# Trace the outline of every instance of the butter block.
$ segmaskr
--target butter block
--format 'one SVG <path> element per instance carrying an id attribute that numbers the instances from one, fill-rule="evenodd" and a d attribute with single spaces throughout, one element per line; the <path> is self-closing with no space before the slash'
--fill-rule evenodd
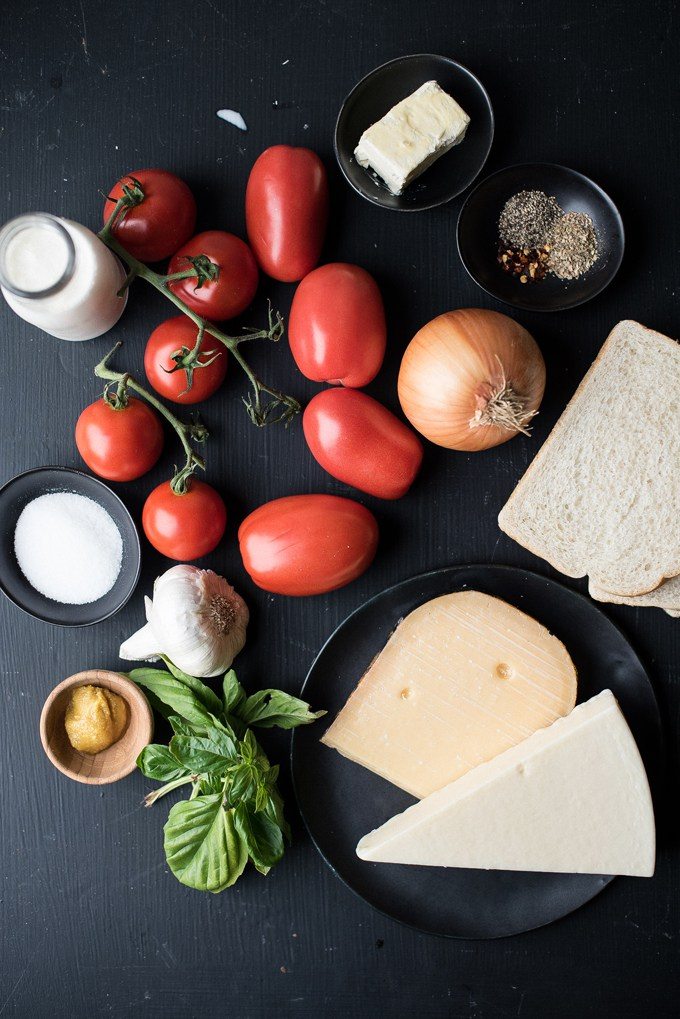
<path id="1" fill-rule="evenodd" d="M 361 839 L 356 850 L 361 859 L 379 862 L 498 870 L 640 876 L 651 877 L 655 867 L 655 823 L 648 780 L 636 743 L 611 691 L 607 689 L 545 729 L 407 809 Z"/>
<path id="2" fill-rule="evenodd" d="M 359 165 L 372 168 L 385 182 L 392 193 L 398 195 L 437 159 L 463 140 L 471 119 L 455 100 L 442 89 L 436 81 L 428 81 L 386 113 L 384 117 L 366 130 L 361 137 L 354 154 Z"/>
<path id="3" fill-rule="evenodd" d="M 324 743 L 415 796 L 424 797 L 568 713 L 576 703 L 577 673 L 564 645 L 535 620 L 501 600 L 476 591 L 460 591 L 436 598 L 418 607 L 401 622 L 322 738 Z"/>

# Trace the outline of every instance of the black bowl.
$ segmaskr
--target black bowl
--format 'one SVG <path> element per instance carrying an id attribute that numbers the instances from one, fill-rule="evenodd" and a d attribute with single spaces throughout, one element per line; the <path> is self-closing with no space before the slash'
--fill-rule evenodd
<path id="1" fill-rule="evenodd" d="M 334 143 L 336 157 L 343 173 L 353 188 L 363 197 L 378 205 L 399 211 L 418 211 L 444 204 L 467 188 L 481 172 L 490 150 L 494 131 L 494 117 L 489 97 L 479 80 L 465 67 L 446 57 L 429 54 L 417 54 L 397 58 L 382 65 L 363 78 L 348 95 L 341 108 L 336 125 Z M 354 151 L 363 132 L 382 117 L 396 104 L 429 80 L 434 80 L 459 103 L 471 119 L 464 140 L 440 158 L 398 196 L 392 194 L 382 180 L 371 171 L 360 166 L 354 158 Z"/>
<path id="2" fill-rule="evenodd" d="M 458 250 L 465 269 L 476 283 L 490 295 L 517 308 L 530 311 L 562 311 L 585 303 L 601 292 L 613 279 L 622 261 L 625 241 L 623 224 L 617 208 L 609 196 L 594 182 L 577 171 L 557 164 L 534 163 L 514 165 L 498 171 L 479 183 L 467 198 L 460 212 L 457 231 Z M 506 201 L 520 190 L 539 190 L 555 197 L 563 210 L 584 212 L 591 217 L 598 235 L 599 255 L 591 269 L 579 279 L 564 281 L 550 275 L 539 281 L 522 284 L 518 278 L 504 272 L 497 261 L 499 216 Z"/>
<path id="3" fill-rule="evenodd" d="M 139 578 L 141 558 L 139 537 L 134 522 L 121 500 L 102 482 L 82 472 L 62 467 L 44 467 L 33 469 L 18 475 L 6 483 L 0 490 L 0 588 L 6 596 L 20 608 L 37 619 L 64 626 L 84 626 L 99 622 L 113 615 L 126 603 L 132 594 Z M 18 518 L 26 504 L 36 498 L 50 492 L 69 492 L 89 497 L 107 511 L 117 526 L 122 538 L 123 554 L 120 572 L 112 588 L 97 601 L 82 605 L 63 604 L 46 597 L 34 589 L 21 572 L 14 551 L 14 536 Z"/>

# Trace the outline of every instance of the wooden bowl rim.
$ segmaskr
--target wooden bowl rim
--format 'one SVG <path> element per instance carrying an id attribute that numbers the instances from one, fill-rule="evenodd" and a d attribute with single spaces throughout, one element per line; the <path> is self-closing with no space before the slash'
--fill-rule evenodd
<path id="1" fill-rule="evenodd" d="M 63 774 L 71 779 L 84 784 L 101 785 L 113 783 L 130 774 L 134 771 L 138 754 L 131 755 L 115 770 L 102 772 L 98 775 L 86 775 L 65 766 L 54 752 L 47 734 L 47 723 L 56 701 L 67 690 L 86 685 L 96 685 L 103 686 L 119 694 L 125 699 L 131 716 L 135 715 L 138 731 L 148 744 L 151 740 L 153 733 L 153 712 L 146 697 L 136 684 L 120 673 L 103 669 L 88 669 L 68 677 L 55 686 L 46 699 L 43 706 L 40 719 L 40 735 L 43 748 L 51 763 Z M 100 752 L 106 755 L 111 748 Z M 93 759 L 100 755 L 92 755 Z"/>

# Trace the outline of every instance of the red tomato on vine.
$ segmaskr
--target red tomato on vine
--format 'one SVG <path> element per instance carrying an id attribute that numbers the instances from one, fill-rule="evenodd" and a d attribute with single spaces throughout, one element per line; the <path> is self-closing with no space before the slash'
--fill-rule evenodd
<path id="1" fill-rule="evenodd" d="M 172 355 L 187 355 L 194 349 L 198 334 L 198 326 L 184 314 L 169 319 L 162 323 L 151 333 L 145 349 L 144 366 L 148 381 L 161 396 L 177 403 L 188 405 L 198 403 L 212 396 L 220 387 L 226 375 L 228 354 L 222 343 L 207 334 L 202 338 L 197 365 L 187 371 L 174 359 Z"/>

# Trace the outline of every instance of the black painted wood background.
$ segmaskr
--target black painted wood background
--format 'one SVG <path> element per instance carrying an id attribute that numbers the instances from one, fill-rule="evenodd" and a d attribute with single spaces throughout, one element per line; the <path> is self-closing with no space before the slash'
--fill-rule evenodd
<path id="1" fill-rule="evenodd" d="M 549 160 L 566 163 L 597 179 L 620 205 L 627 229 L 627 254 L 617 281 L 589 306 L 560 315 L 519 315 L 541 345 L 548 367 L 548 391 L 533 436 L 473 457 L 430 448 L 414 492 L 395 504 L 365 500 L 379 516 L 383 541 L 374 567 L 353 586 L 328 596 L 294 601 L 257 592 L 242 571 L 234 536 L 242 515 L 267 499 L 292 492 L 346 492 L 310 460 L 297 422 L 289 431 L 252 429 L 239 402 L 245 384 L 233 365 L 224 391 L 204 408 L 211 431 L 208 477 L 222 490 L 231 514 L 225 542 L 208 563 L 234 581 L 252 608 L 253 622 L 238 670 L 247 686 L 279 685 L 296 692 L 319 646 L 351 609 L 396 580 L 446 563 L 497 562 L 550 570 L 498 532 L 496 514 L 538 448 L 615 321 L 628 316 L 673 335 L 680 333 L 678 302 L 677 105 L 678 17 L 671 0 L 581 2 L 306 0 L 200 0 L 103 4 L 88 0 L 2 4 L 0 31 L 0 218 L 43 209 L 98 227 L 103 191 L 122 173 L 150 165 L 171 168 L 189 182 L 199 202 L 199 228 L 220 227 L 243 234 L 243 194 L 249 169 L 262 148 L 281 141 L 314 147 L 330 172 L 334 208 L 324 258 L 356 261 L 374 273 L 385 295 L 389 320 L 389 356 L 370 392 L 395 409 L 399 358 L 412 333 L 431 316 L 459 305 L 496 306 L 465 276 L 454 247 L 458 200 L 434 212 L 403 216 L 372 207 L 350 192 L 334 163 L 331 132 L 342 99 L 360 77 L 388 58 L 410 52 L 442 52 L 467 64 L 487 84 L 498 126 L 487 171 L 518 161 Z M 131 604 L 115 618 L 90 630 L 64 630 L 34 621 L 3 601 L 0 605 L 0 649 L 2 676 L 0 829 L 2 834 L 0 1016 L 328 1016 L 669 1016 L 679 1014 L 680 878 L 677 819 L 680 624 L 659 611 L 606 608 L 648 665 L 662 710 L 670 750 L 660 814 L 658 871 L 653 881 L 619 879 L 591 904 L 550 928 L 499 942 L 459 942 L 420 935 L 373 912 L 333 877 L 301 828 L 286 775 L 283 781 L 296 840 L 283 861 L 265 880 L 250 869 L 234 889 L 216 898 L 185 889 L 167 872 L 162 851 L 163 802 L 147 812 L 140 802 L 150 784 L 139 775 L 100 790 L 72 783 L 53 769 L 39 747 L 38 722 L 43 699 L 58 680 L 87 666 L 118 668 L 117 646 L 142 621 L 142 594 L 167 563 L 145 546 L 143 580 Z M 145 338 L 170 309 L 140 283 L 115 334 L 84 344 L 55 341 L 0 308 L 1 481 L 36 464 L 80 465 L 73 439 L 74 419 L 99 390 L 90 370 L 116 337 L 126 342 L 119 363 L 139 372 Z M 297 373 L 285 343 L 250 350 L 258 369 L 305 401 L 318 389 Z M 169 472 L 176 454 L 170 438 L 159 468 L 138 483 L 118 488 L 138 520 L 145 493 Z M 261 319 L 267 294 L 286 314 L 294 288 L 265 281 L 249 320 Z M 240 110 L 249 126 L 244 135 L 215 116 L 222 106 Z M 271 738 L 271 756 L 286 762 L 288 739 Z"/>

